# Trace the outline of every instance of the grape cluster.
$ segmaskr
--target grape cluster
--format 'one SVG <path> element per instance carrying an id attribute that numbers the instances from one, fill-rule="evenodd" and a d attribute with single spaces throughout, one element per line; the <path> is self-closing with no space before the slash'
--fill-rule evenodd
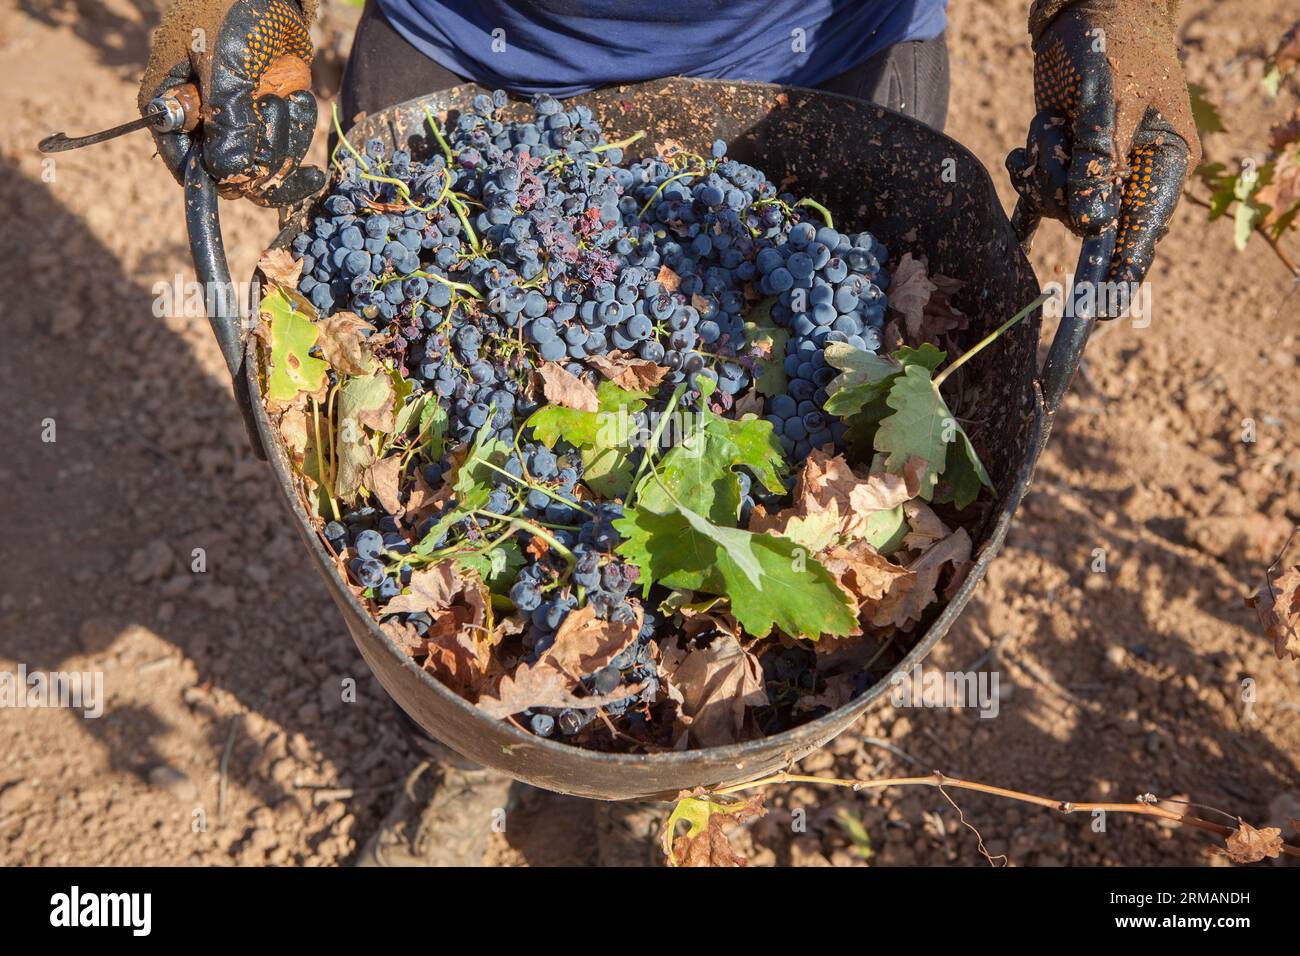
<path id="1" fill-rule="evenodd" d="M 828 342 L 844 342 L 873 353 L 879 349 L 885 316 L 888 275 L 883 269 L 887 251 L 867 232 L 850 237 L 828 226 L 816 227 L 806 221 L 795 224 L 783 242 L 763 249 L 756 257 L 760 293 L 778 298 L 771 311 L 772 318 L 789 329 L 784 366 L 787 377 L 787 393 L 769 398 L 765 410 L 785 451 L 797 459 L 806 456 L 811 449 L 842 441 L 845 426 L 823 413 L 827 385 L 838 371 L 826 363 L 823 352 Z"/>
<path id="2" fill-rule="evenodd" d="M 611 522 L 623 515 L 619 503 L 593 503 L 578 515 L 578 531 L 560 530 L 553 534 L 572 556 L 571 566 L 551 549 L 522 569 L 509 593 L 512 603 L 530 617 L 522 645 L 528 661 L 535 661 L 554 643 L 556 632 L 580 601 L 591 607 L 599 619 L 630 625 L 637 620 L 637 611 L 629 597 L 640 571 L 612 554 L 621 539 Z M 621 716 L 639 704 L 652 704 L 657 697 L 658 678 L 649 644 L 655 633 L 657 618 L 647 610 L 636 640 L 605 667 L 582 677 L 588 693 L 607 696 L 626 683 L 645 685 L 635 694 L 628 695 L 604 708 L 611 716 Z M 561 710 L 538 709 L 524 714 L 536 734 L 549 736 L 557 730 L 566 736 L 578 733 L 594 717 L 596 710 Z"/>
<path id="3" fill-rule="evenodd" d="M 752 383 L 762 357 L 746 344 L 746 316 L 758 299 L 772 298 L 771 317 L 790 332 L 784 360 L 788 391 L 766 399 L 764 410 L 787 454 L 797 460 L 815 447 L 841 443 L 843 428 L 822 413 L 826 385 L 835 373 L 822 354 L 832 340 L 875 351 L 885 322 L 886 252 L 873 237 L 816 225 L 758 169 L 730 158 L 720 141 L 704 157 L 677 149 L 625 163 L 624 144 L 608 143 L 589 109 L 539 95 L 530 120 L 507 122 L 500 117 L 507 97 L 480 95 L 442 133 L 431 117 L 427 160 L 372 140 L 358 151 L 344 140 L 336 157 L 341 174 L 308 228 L 292 241 L 302 266 L 298 289 L 322 315 L 351 310 L 371 323 L 379 356 L 391 358 L 417 397 L 431 393 L 447 416 L 447 452 L 440 461 L 419 460 L 425 483 L 436 489 L 446 480 L 458 445 L 495 438 L 511 449 L 492 480 L 485 506 L 450 521 L 451 502 L 413 527 L 367 506 L 326 524 L 323 535 L 345 562 L 351 577 L 381 608 L 411 581 L 411 542 L 422 541 L 438 552 L 471 550 L 510 531 L 524 564 L 492 589 L 507 596 L 526 622 L 517 644 L 519 660 L 534 663 L 551 645 L 571 610 L 586 605 L 605 621 L 642 624 L 636 640 L 606 666 L 580 679 L 588 694 L 604 696 L 634 684 L 639 690 L 602 710 L 632 733 L 661 699 L 653 642 L 666 620 L 638 599 L 639 569 L 617 558 L 619 503 L 593 501 L 583 485 L 582 456 L 562 441 L 549 449 L 522 425 L 540 404 L 533 373 L 542 363 L 554 363 L 595 385 L 590 358 L 622 352 L 666 368 L 663 385 L 633 422 L 639 429 L 680 384 L 687 404 L 700 400 L 707 379 L 713 411 L 725 414 Z M 598 710 L 534 708 L 520 717 L 539 736 L 582 734 Z M 743 527 L 757 501 L 774 511 L 783 503 L 740 470 Z M 404 613 L 400 618 L 422 635 L 433 625 L 430 614 Z M 634 469 L 644 451 L 632 449 L 627 458 Z M 773 660 L 779 681 L 790 666 Z"/>
<path id="4" fill-rule="evenodd" d="M 513 424 L 533 410 L 523 395 L 528 373 L 542 362 L 561 362 L 573 375 L 590 376 L 583 359 L 619 350 L 668 368 L 670 385 L 699 374 L 716 382 L 722 407 L 750 383 L 752 361 L 744 354 L 745 283 L 755 278 L 754 255 L 760 244 L 789 229 L 787 207 L 760 171 L 725 157 L 725 144 L 716 143 L 710 157 L 693 157 L 689 177 L 677 166 L 652 157 L 624 167 L 622 147 L 607 143 L 586 106 L 565 110 L 552 96 L 535 97 L 532 121 L 503 123 L 496 117 L 505 97 L 480 95 L 452 126 L 447 152 L 417 163 L 404 148 L 387 157 L 380 141 L 367 142 L 364 153 L 341 157 L 342 177 L 312 223 L 291 245 L 303 264 L 299 289 L 322 314 L 349 309 L 392 335 L 386 347 L 416 386 L 448 400 L 452 437 L 467 442 L 487 423 L 495 436 L 513 440 Z M 662 266 L 677 278 L 661 280 Z"/>

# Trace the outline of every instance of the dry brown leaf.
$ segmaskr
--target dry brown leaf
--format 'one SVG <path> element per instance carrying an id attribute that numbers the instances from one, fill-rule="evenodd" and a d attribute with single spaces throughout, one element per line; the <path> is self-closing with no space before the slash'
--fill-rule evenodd
<path id="1" fill-rule="evenodd" d="M 923 550 L 949 535 L 949 529 L 930 507 L 918 499 L 904 504 L 904 516 L 911 530 L 903 539 L 902 546 L 908 550 Z"/>
<path id="2" fill-rule="evenodd" d="M 864 542 L 857 542 L 847 547 L 832 548 L 820 559 L 823 564 L 836 578 L 841 587 L 856 601 L 859 607 L 868 602 L 880 602 L 902 579 L 913 579 L 917 576 L 914 571 L 893 562 L 877 553 Z"/>
<path id="3" fill-rule="evenodd" d="M 1272 827 L 1256 828 L 1243 821 L 1239 821 L 1239 827 L 1225 841 L 1225 848 L 1220 852 L 1234 862 L 1244 864 L 1258 862 L 1266 858 L 1276 858 L 1280 856 L 1283 844 L 1280 828 Z"/>
<path id="4" fill-rule="evenodd" d="M 734 411 L 736 417 L 741 418 L 749 414 L 762 416 L 765 408 L 764 397 L 755 389 L 751 388 L 743 393 L 736 401 Z"/>
<path id="5" fill-rule="evenodd" d="M 966 574 L 971 552 L 971 542 L 966 530 L 959 528 L 950 536 L 937 542 L 912 561 L 907 567 L 913 577 L 896 579 L 889 591 L 877 602 L 868 602 L 864 609 L 865 621 L 874 626 L 892 625 L 901 627 L 911 622 L 919 620 L 927 608 L 939 600 L 937 589 L 941 573 L 947 565 L 953 565 L 955 577 Z"/>
<path id="6" fill-rule="evenodd" d="M 317 323 L 319 334 L 318 342 L 323 357 L 333 369 L 344 375 L 368 375 L 374 367 L 374 359 L 370 349 L 370 342 L 361 334 L 363 330 L 373 329 L 371 325 L 352 312 L 338 312 L 323 319 Z"/>
<path id="7" fill-rule="evenodd" d="M 257 267 L 270 282 L 285 288 L 296 291 L 302 268 L 302 261 L 294 258 L 288 248 L 266 249 L 257 263 Z"/>
<path id="8" fill-rule="evenodd" d="M 300 405 L 292 405 L 286 409 L 280 418 L 278 425 L 279 431 L 286 447 L 296 453 L 299 461 L 308 443 L 308 437 L 306 415 L 305 411 Z"/>
<path id="9" fill-rule="evenodd" d="M 424 636 L 426 643 L 426 656 L 422 667 L 456 692 L 466 696 L 475 695 L 482 687 L 492 664 L 490 651 L 491 643 L 482 622 L 481 613 L 463 605 L 457 605 L 437 617 Z"/>
<path id="10" fill-rule="evenodd" d="M 1300 564 L 1287 570 L 1268 586 L 1246 600 L 1247 606 L 1254 608 L 1266 633 L 1274 642 L 1275 653 L 1279 659 L 1291 658 L 1300 660 Z"/>
<path id="11" fill-rule="evenodd" d="M 586 364 L 594 368 L 621 388 L 631 391 L 654 390 L 669 372 L 668 368 L 632 355 L 626 352 L 615 351 L 606 356 L 592 355 L 587 358 Z"/>
<path id="12" fill-rule="evenodd" d="M 969 325 L 969 318 L 951 304 L 951 298 L 963 286 L 960 281 L 937 274 L 931 276 L 926 259 L 916 259 L 908 252 L 900 260 L 892 277 L 889 296 L 889 309 L 900 315 L 907 340 L 915 345 L 925 342 L 938 343 L 941 337 L 963 330 Z"/>
<path id="13" fill-rule="evenodd" d="M 938 287 L 930 278 L 925 263 L 908 252 L 904 254 L 897 264 L 891 278 L 887 307 L 901 316 L 907 333 L 911 340 L 916 341 L 922 325 L 926 305 Z"/>
<path id="14" fill-rule="evenodd" d="M 643 685 L 622 686 L 609 695 L 576 697 L 572 692 L 574 684 L 571 678 L 552 667 L 539 665 L 530 666 L 519 665 L 513 674 L 503 676 L 493 692 L 479 697 L 476 705 L 490 716 L 501 719 L 534 707 L 590 709 L 606 706 L 640 692 Z"/>
<path id="15" fill-rule="evenodd" d="M 672 848 L 672 864 L 679 867 L 747 867 L 747 861 L 735 853 L 728 838 L 728 831 L 766 814 L 761 796 L 755 796 L 736 804 L 728 805 L 725 812 L 716 812 L 709 814 L 706 825 L 692 836 L 682 835 L 674 837 Z"/>
<path id="16" fill-rule="evenodd" d="M 424 477 L 421 469 L 417 468 L 414 472 L 414 482 L 408 496 L 403 517 L 404 524 L 409 528 L 417 528 L 422 522 L 438 513 L 455 495 L 450 481 L 444 481 L 439 489 L 434 489 Z"/>
<path id="17" fill-rule="evenodd" d="M 395 644 L 410 657 L 417 658 L 427 653 L 427 642 L 418 632 L 414 626 L 395 618 L 390 618 L 380 623 L 380 629 L 392 639 Z"/>
<path id="18" fill-rule="evenodd" d="M 902 476 L 882 473 L 860 477 L 842 456 L 833 456 L 819 449 L 813 449 L 805 460 L 795 485 L 791 506 L 772 516 L 755 508 L 749 526 L 750 531 L 784 534 L 793 520 L 832 510 L 841 519 L 836 537 L 849 541 L 865 537 L 871 514 L 890 510 L 916 496 L 920 487 L 919 481 L 927 466 L 921 459 L 913 457 L 906 465 Z"/>
<path id="19" fill-rule="evenodd" d="M 414 571 L 407 589 L 410 593 L 404 593 L 392 598 L 384 608 L 385 615 L 423 611 L 435 614 L 450 607 L 460 595 L 472 593 L 477 595 L 480 605 L 482 600 L 479 583 L 473 579 L 459 573 L 452 562 L 444 561 L 426 568 Z"/>
<path id="20" fill-rule="evenodd" d="M 1258 202 L 1272 207 L 1261 222 L 1262 226 L 1269 227 L 1289 211 L 1300 199 L 1300 145 L 1280 153 L 1275 161 L 1273 175 L 1270 182 L 1259 189 L 1256 197 Z"/>
<path id="21" fill-rule="evenodd" d="M 833 711 L 849 703 L 853 698 L 854 674 L 838 674 L 825 679 L 824 689 L 816 694 L 806 694 L 796 701 L 793 708 L 796 712 L 808 712 L 824 706 Z"/>
<path id="22" fill-rule="evenodd" d="M 548 402 L 564 407 L 595 413 L 598 409 L 597 393 L 593 387 L 570 373 L 561 364 L 554 362 L 546 362 L 537 370 L 542 382 L 543 393 Z"/>
<path id="23" fill-rule="evenodd" d="M 636 620 L 632 623 L 617 623 L 599 619 L 590 604 L 569 612 L 558 630 L 554 642 L 539 657 L 538 664 L 551 667 L 571 676 L 575 683 L 583 675 L 589 674 L 609 664 L 611 660 L 633 642 L 639 632 L 643 618 L 640 606 L 636 605 Z"/>
<path id="24" fill-rule="evenodd" d="M 400 499 L 400 481 L 402 470 L 402 455 L 394 455 L 372 463 L 367 472 L 366 485 L 379 501 L 386 512 L 391 515 L 401 514 L 403 510 Z"/>
<path id="25" fill-rule="evenodd" d="M 698 615 L 709 619 L 719 631 L 707 646 L 681 648 L 674 644 L 665 649 L 663 667 L 669 680 L 682 693 L 681 711 L 689 720 L 689 735 L 697 745 L 706 747 L 734 743 L 745 738 L 747 708 L 765 705 L 768 701 L 759 660 L 744 648 L 725 622 L 710 615 Z"/>
<path id="26" fill-rule="evenodd" d="M 456 692 L 466 695 L 474 694 L 483 685 L 490 663 L 490 638 L 484 626 L 487 599 L 484 587 L 474 578 L 460 575 L 450 561 L 414 572 L 407 594 L 400 594 L 384 607 L 385 618 L 380 627 L 412 658 L 424 658 L 423 667 Z M 414 627 L 389 615 L 425 610 L 433 617 L 433 622 L 422 636 Z"/>
<path id="27" fill-rule="evenodd" d="M 666 292 L 677 292 L 681 282 L 680 276 L 674 271 L 666 265 L 661 265 L 655 279 Z"/>
<path id="28" fill-rule="evenodd" d="M 513 673 L 502 676 L 492 694 L 480 697 L 477 705 L 494 717 L 503 718 L 532 707 L 571 707 L 589 709 L 605 706 L 637 692 L 640 688 L 620 687 L 607 696 L 579 696 L 575 694 L 582 675 L 591 673 L 607 665 L 615 656 L 632 643 L 640 629 L 642 618 L 638 605 L 636 622 L 621 624 L 600 620 L 589 605 L 569 612 L 557 633 L 554 643 L 531 665 L 519 665 Z"/>
<path id="29" fill-rule="evenodd" d="M 865 520 L 871 514 L 883 511 L 890 511 L 916 496 L 920 490 L 922 476 L 928 471 L 928 463 L 914 455 L 905 465 L 903 476 L 883 472 L 871 475 L 865 480 L 849 490 L 848 504 L 855 517 Z"/>
<path id="30" fill-rule="evenodd" d="M 964 331 L 969 325 L 969 317 L 952 305 L 952 297 L 956 295 L 963 285 L 961 281 L 938 274 L 934 274 L 930 277 L 937 289 L 926 304 L 919 333 L 920 341 L 937 342 L 943 336 L 948 336 L 955 332 Z"/>

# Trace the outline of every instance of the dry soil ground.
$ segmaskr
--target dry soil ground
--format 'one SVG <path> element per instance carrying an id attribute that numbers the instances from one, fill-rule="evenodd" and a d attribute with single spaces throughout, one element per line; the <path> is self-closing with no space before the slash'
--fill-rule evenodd
<path id="1" fill-rule="evenodd" d="M 0 670 L 103 670 L 109 697 L 105 716 L 91 721 L 62 710 L 0 712 L 0 863 L 344 864 L 352 860 L 415 759 L 282 513 L 267 471 L 249 456 L 218 352 L 201 315 L 154 314 L 155 285 L 190 276 L 178 191 L 140 134 L 59 158 L 51 176 L 33 145 L 50 130 L 89 131 L 129 118 L 156 8 L 152 0 L 13 0 L 0 13 L 0 274 L 4 345 L 0 350 L 0 502 Z M 1242 601 L 1300 518 L 1300 373 L 1291 278 L 1264 248 L 1234 254 L 1229 227 L 1184 202 L 1152 274 L 1155 320 L 1146 330 L 1116 325 L 1097 338 L 1003 556 L 931 664 L 961 670 L 983 657 L 1002 679 L 1002 711 L 993 721 L 963 711 L 878 709 L 801 768 L 821 773 L 879 775 L 929 769 L 1076 800 L 1182 795 L 1256 820 L 1299 815 L 1300 669 L 1276 661 Z M 740 839 L 759 863 L 822 865 L 856 862 L 835 816 L 845 809 L 865 823 L 879 864 L 985 864 L 953 807 L 932 790 L 858 795 L 801 786 L 773 796 L 774 812 Z M 1001 163 L 1032 113 L 1023 0 L 955 0 L 952 11 L 953 100 L 949 132 L 980 155 L 1010 202 Z M 1183 33 L 1190 75 L 1223 105 L 1231 130 L 1207 143 L 1210 157 L 1234 160 L 1262 149 L 1271 113 L 1259 89 L 1263 59 L 1296 11 L 1285 0 L 1187 0 Z M 1220 864 L 1204 838 L 1113 815 L 1100 833 L 1087 820 L 961 794 L 965 815 L 1013 865 Z M 609 818 L 592 803 L 532 792 L 494 838 L 488 861 L 505 865 L 601 861 L 594 836 Z M 235 275 L 245 277 L 275 225 L 268 213 L 240 205 L 223 213 Z M 1043 281 L 1071 265 L 1076 247 L 1059 227 L 1047 228 L 1033 258 Z M 339 703 L 339 682 L 357 679 L 357 703 Z M 205 550 L 207 573 L 190 572 L 193 549 Z M 1242 442 L 1243 419 L 1256 422 L 1258 441 Z M 57 441 L 42 441 L 43 420 L 56 421 Z M 1243 680 L 1254 681 L 1254 707 L 1243 704 Z M 1108 571 L 1091 570 L 1099 547 Z"/>

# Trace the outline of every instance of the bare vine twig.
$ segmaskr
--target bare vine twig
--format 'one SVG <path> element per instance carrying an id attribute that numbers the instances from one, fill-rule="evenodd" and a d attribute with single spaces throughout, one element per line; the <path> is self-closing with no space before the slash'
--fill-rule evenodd
<path id="1" fill-rule="evenodd" d="M 972 781 L 949 777 L 938 771 L 928 775 L 861 780 L 796 774 L 783 771 L 759 779 L 714 790 L 708 795 L 727 795 L 776 784 L 787 783 L 819 784 L 847 788 L 856 791 L 885 789 L 894 787 L 921 786 L 969 790 L 1056 810 L 1061 813 L 1092 812 L 1122 813 L 1154 817 L 1179 825 L 1184 825 L 1225 838 L 1237 832 L 1236 828 L 1219 824 L 1157 805 L 1152 797 L 1152 802 L 1078 802 L 1062 800 Z M 1282 842 L 1280 852 L 1300 859 L 1300 847 Z"/>

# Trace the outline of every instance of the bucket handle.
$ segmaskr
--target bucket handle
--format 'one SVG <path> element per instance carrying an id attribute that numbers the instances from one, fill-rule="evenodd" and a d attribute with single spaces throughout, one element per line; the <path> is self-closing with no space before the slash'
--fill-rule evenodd
<path id="1" fill-rule="evenodd" d="M 231 278 L 224 249 L 219 216 L 217 186 L 202 162 L 202 144 L 197 138 L 187 153 L 184 182 L 187 233 L 196 274 L 207 295 L 209 322 L 229 371 L 234 392 L 254 455 L 265 462 L 267 456 L 254 415 L 245 367 L 246 351 L 241 329 L 239 295 Z"/>
<path id="2" fill-rule="evenodd" d="M 1098 295 L 1085 296 L 1080 293 L 1086 289 L 1097 290 L 1106 279 L 1116 242 L 1117 230 L 1113 227 L 1103 232 L 1084 239 L 1074 274 L 1074 281 L 1067 299 L 1073 308 L 1063 309 L 1063 315 L 1040 374 L 1045 412 L 1050 420 L 1058 410 L 1077 372 L 1086 344 L 1099 318 L 1098 305 L 1103 299 Z M 1042 217 L 1021 199 L 1017 203 L 1011 218 L 1012 229 L 1026 254 Z M 1049 429 L 1044 429 L 1044 439 Z"/>

